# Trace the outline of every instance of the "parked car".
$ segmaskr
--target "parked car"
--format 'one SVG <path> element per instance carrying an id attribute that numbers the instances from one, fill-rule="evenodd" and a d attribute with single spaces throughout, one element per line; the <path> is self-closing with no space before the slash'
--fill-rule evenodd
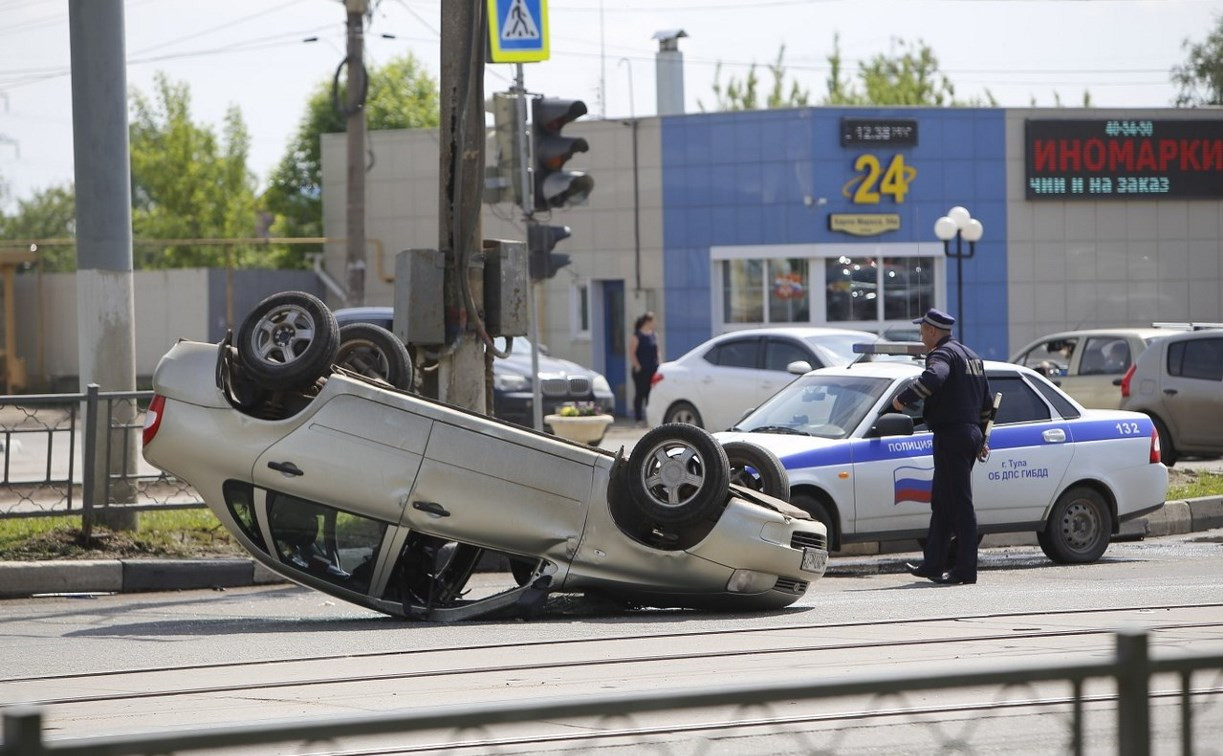
<path id="1" fill-rule="evenodd" d="M 309 293 L 287 292 L 267 298 L 246 317 L 236 338 L 218 344 L 181 340 L 162 357 L 155 371 L 142 443 L 146 461 L 193 486 L 215 514 L 257 561 L 288 579 L 362 606 L 401 617 L 446 621 L 498 614 L 533 616 L 552 592 L 596 593 L 634 605 L 733 610 L 772 610 L 791 605 L 824 573 L 827 556 L 825 527 L 787 502 L 731 480 L 729 454 L 706 431 L 674 424 L 647 431 L 627 458 L 421 397 L 381 379 L 336 366 L 341 331 L 331 310 Z M 488 552 L 508 561 L 505 585 L 494 590 L 468 583 Z"/>
<path id="2" fill-rule="evenodd" d="M 538 358 L 538 377 L 543 406 L 542 416 L 554 413 L 563 405 L 573 403 L 594 403 L 609 412 L 614 410 L 615 398 L 607 379 L 598 372 L 573 362 L 548 356 L 546 348 L 541 346 Z M 533 428 L 533 395 L 531 342 L 524 337 L 514 337 L 507 357 L 495 359 L 493 363 L 493 415 L 501 419 Z M 372 323 L 390 331 L 393 324 L 393 308 L 381 306 L 338 309 L 334 314 L 342 327 L 352 323 Z M 499 336 L 496 342 L 498 351 L 505 352 L 507 339 Z"/>
<path id="3" fill-rule="evenodd" d="M 1018 350 L 1010 361 L 1039 371 L 1086 408 L 1118 409 L 1121 405 L 1121 379 L 1139 354 L 1155 339 L 1176 332 L 1165 328 L 1119 328 L 1064 331 L 1043 336 Z"/>
<path id="4" fill-rule="evenodd" d="M 1159 432 L 1165 464 L 1172 465 L 1181 457 L 1194 456 L 1218 457 L 1223 454 L 1223 328 L 1190 331 L 1169 335 L 1152 343 L 1126 373 L 1121 384 L 1122 408 L 1148 414 Z"/>
<path id="5" fill-rule="evenodd" d="M 726 429 L 740 419 L 746 411 L 754 407 L 803 373 L 815 368 L 845 365 L 854 359 L 853 345 L 876 341 L 876 334 L 858 330 L 815 327 L 771 327 L 730 332 L 712 338 L 675 360 L 662 363 L 653 379 L 647 410 L 647 420 L 651 427 L 676 421 L 711 429 Z"/>
<path id="6" fill-rule="evenodd" d="M 1167 492 L 1168 470 L 1160 461 L 1160 443 L 1151 418 L 1133 411 L 1085 409 L 1035 371 L 1011 363 L 985 362 L 991 390 L 1003 396 L 989 443 L 990 455 L 973 469 L 973 492 L 980 533 L 1034 532 L 1046 556 L 1059 563 L 1093 562 L 1101 556 L 1122 523 L 1161 508 Z M 854 542 L 923 539 L 929 522 L 933 471 L 932 434 L 922 425 L 920 404 L 899 414 L 891 410 L 893 398 L 922 372 L 924 362 L 862 361 L 850 366 L 815 370 L 791 383 L 728 431 L 714 434 L 725 445 L 743 441 L 769 450 L 783 463 L 793 503 L 826 525 L 832 551 Z M 870 349 L 912 345 L 866 345 Z"/>

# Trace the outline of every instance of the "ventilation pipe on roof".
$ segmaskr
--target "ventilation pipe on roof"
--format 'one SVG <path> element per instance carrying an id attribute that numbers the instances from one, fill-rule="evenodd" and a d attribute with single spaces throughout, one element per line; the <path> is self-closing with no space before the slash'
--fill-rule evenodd
<path id="1" fill-rule="evenodd" d="M 678 48 L 678 39 L 689 36 L 681 29 L 657 31 L 652 38 L 659 40 L 659 49 L 656 56 L 657 115 L 662 116 L 684 114 L 683 58 Z"/>

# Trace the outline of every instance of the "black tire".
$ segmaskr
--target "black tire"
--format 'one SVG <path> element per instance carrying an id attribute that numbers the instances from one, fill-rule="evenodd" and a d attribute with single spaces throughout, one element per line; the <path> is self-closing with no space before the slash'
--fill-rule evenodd
<path id="1" fill-rule="evenodd" d="M 282 292 L 265 298 L 246 318 L 240 328 L 237 345 L 243 367 L 257 384 L 272 390 L 294 390 L 308 387 L 328 370 L 334 359 L 339 343 L 339 328 L 334 316 L 321 300 L 306 292 Z"/>
<path id="2" fill-rule="evenodd" d="M 790 501 L 790 490 L 788 474 L 778 457 L 768 449 L 749 442 L 733 441 L 723 445 L 730 468 L 730 482 L 788 502 Z"/>
<path id="3" fill-rule="evenodd" d="M 840 548 L 840 533 L 831 507 L 820 497 L 801 492 L 793 495 L 791 503 L 810 514 L 812 518 L 824 525 L 826 529 L 828 549 L 832 551 Z"/>
<path id="4" fill-rule="evenodd" d="M 1043 532 L 1038 534 L 1038 542 L 1044 552 L 1052 561 L 1062 564 L 1077 564 L 1095 562 L 1103 555 L 1110 541 L 1112 525 L 1109 509 L 1102 495 L 1093 489 L 1083 486 L 1075 486 L 1063 493 L 1054 506 Z"/>
<path id="5" fill-rule="evenodd" d="M 678 401 L 671 405 L 664 415 L 663 424 L 685 424 L 692 425 L 699 428 L 704 428 L 703 420 L 699 412 L 693 405 L 685 401 Z"/>
<path id="6" fill-rule="evenodd" d="M 1152 422 L 1159 437 L 1161 462 L 1168 467 L 1174 466 L 1179 459 L 1179 457 L 1166 426 L 1161 420 L 1151 415 Z"/>
<path id="7" fill-rule="evenodd" d="M 646 432 L 635 445 L 628 463 L 628 482 L 630 498 L 646 518 L 661 525 L 682 526 L 692 524 L 712 515 L 726 501 L 729 488 L 729 462 L 721 444 L 707 432 L 695 426 L 677 423 L 657 427 Z"/>
<path id="8" fill-rule="evenodd" d="M 413 366 L 406 347 L 393 333 L 378 325 L 367 323 L 351 323 L 339 328 L 339 345 L 335 359 L 336 365 L 361 375 L 382 380 L 398 389 L 411 391 L 414 387 Z"/>

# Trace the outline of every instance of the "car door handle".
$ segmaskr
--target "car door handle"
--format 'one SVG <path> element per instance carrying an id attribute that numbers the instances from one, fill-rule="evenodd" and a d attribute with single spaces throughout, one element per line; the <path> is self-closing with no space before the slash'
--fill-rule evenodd
<path id="1" fill-rule="evenodd" d="M 1167 388 L 1163 390 L 1164 394 L 1168 396 L 1173 396 L 1178 394 L 1178 390 L 1173 388 Z"/>
<path id="2" fill-rule="evenodd" d="M 414 508 L 430 514 L 442 517 L 447 517 L 451 515 L 440 503 L 426 501 L 414 501 L 412 505 Z"/>
<path id="3" fill-rule="evenodd" d="M 1064 430 L 1059 428 L 1054 428 L 1042 432 L 1042 437 L 1045 442 L 1050 443 L 1064 443 L 1066 440 L 1066 434 Z"/>
<path id="4" fill-rule="evenodd" d="M 267 464 L 270 469 L 278 471 L 287 476 L 296 477 L 304 475 L 304 472 L 293 463 L 288 461 L 284 462 L 276 462 L 274 461 Z"/>

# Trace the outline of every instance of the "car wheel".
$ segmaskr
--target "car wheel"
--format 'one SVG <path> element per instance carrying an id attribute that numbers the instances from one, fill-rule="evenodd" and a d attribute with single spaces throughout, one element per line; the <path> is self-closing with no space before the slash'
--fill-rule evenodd
<path id="1" fill-rule="evenodd" d="M 840 538 L 832 508 L 823 498 L 806 493 L 798 493 L 793 495 L 791 503 L 810 514 L 812 518 L 824 525 L 827 533 L 828 549 L 831 551 L 840 547 Z"/>
<path id="2" fill-rule="evenodd" d="M 704 430 L 687 424 L 668 424 L 649 430 L 635 445 L 629 460 L 629 495 L 644 516 L 659 524 L 677 526 L 689 525 L 708 517 L 724 503 L 729 489 L 729 462 L 721 444 Z"/>
<path id="3" fill-rule="evenodd" d="M 1038 538 L 1038 542 L 1047 556 L 1055 562 L 1065 564 L 1088 563 L 1098 560 L 1109 544 L 1112 525 L 1108 508 L 1101 494 L 1090 488 L 1078 486 L 1067 490 L 1057 501 L 1043 531 Z"/>
<path id="4" fill-rule="evenodd" d="M 282 292 L 266 298 L 247 316 L 240 328 L 237 345 L 243 366 L 254 381 L 265 388 L 276 390 L 292 390 L 307 387 L 322 375 L 333 362 L 339 342 L 339 328 L 334 316 L 321 300 L 306 292 Z"/>
<path id="5" fill-rule="evenodd" d="M 788 502 L 790 498 L 789 477 L 782 463 L 774 453 L 767 449 L 749 442 L 735 441 L 723 445 L 730 467 L 730 482 Z"/>
<path id="6" fill-rule="evenodd" d="M 687 402 L 681 401 L 672 405 L 665 414 L 663 420 L 664 424 L 680 423 L 695 426 L 699 428 L 704 428 L 701 415 L 693 405 Z"/>
<path id="7" fill-rule="evenodd" d="M 1153 416 L 1151 418 L 1154 426 L 1159 437 L 1161 462 L 1168 467 L 1173 467 L 1178 460 L 1178 454 L 1176 450 L 1166 426 L 1160 419 Z"/>
<path id="8" fill-rule="evenodd" d="M 389 331 L 378 325 L 366 323 L 352 323 L 339 328 L 339 346 L 335 359 L 336 365 L 361 375 L 382 380 L 401 390 L 410 390 L 414 388 L 412 363 L 404 344 Z"/>

